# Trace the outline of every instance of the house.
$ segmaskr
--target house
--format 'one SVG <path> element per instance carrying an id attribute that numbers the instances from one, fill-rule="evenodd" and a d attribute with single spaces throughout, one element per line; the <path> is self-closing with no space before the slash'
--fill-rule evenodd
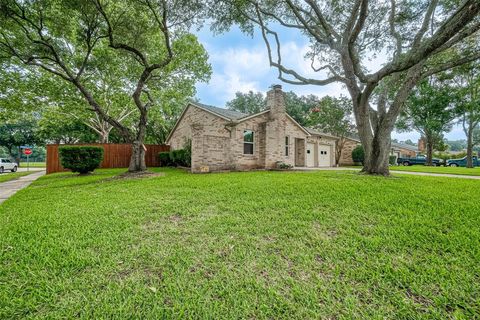
<path id="1" fill-rule="evenodd" d="M 354 163 L 352 156 L 352 152 L 358 145 L 362 145 L 359 139 L 355 137 L 347 137 L 342 149 L 342 153 L 340 158 L 339 165 L 343 166 L 348 165 L 353 165 Z M 405 158 L 415 157 L 419 151 L 417 147 L 400 143 L 396 143 L 392 142 L 391 145 L 391 150 L 390 154 L 393 156 Z"/>
<path id="2" fill-rule="evenodd" d="M 267 94 L 267 106 L 266 110 L 250 115 L 234 111 L 193 102 L 189 103 L 183 111 L 179 119 L 167 138 L 166 143 L 170 145 L 172 150 L 184 148 L 187 143 L 191 142 L 191 172 L 206 172 L 226 170 L 272 169 L 277 167 L 279 162 L 298 167 L 312 167 L 333 166 L 335 162 L 334 157 L 337 138 L 321 132 L 305 128 L 298 123 L 285 111 L 284 94 L 280 85 L 275 85 Z"/>

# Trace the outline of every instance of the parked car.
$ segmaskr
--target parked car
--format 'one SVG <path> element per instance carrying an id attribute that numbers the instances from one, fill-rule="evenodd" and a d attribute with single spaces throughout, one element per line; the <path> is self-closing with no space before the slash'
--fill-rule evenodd
<path id="1" fill-rule="evenodd" d="M 2 158 L 0 158 L 0 174 L 6 172 L 4 171 L 9 170 L 12 172 L 16 172 L 18 167 L 18 164 L 8 159 Z"/>
<path id="2" fill-rule="evenodd" d="M 467 163 L 467 158 L 465 155 L 465 157 L 458 159 L 450 159 L 446 161 L 446 165 L 452 167 L 466 167 Z M 477 156 L 473 156 L 472 159 L 472 163 L 474 167 L 476 166 L 480 166 L 480 159 L 477 158 Z"/>
<path id="3" fill-rule="evenodd" d="M 427 160 L 426 156 L 422 155 L 417 155 L 416 157 L 410 158 L 403 158 L 401 157 L 397 158 L 397 164 L 406 166 L 417 165 L 425 165 L 427 161 Z M 440 159 L 433 158 L 432 161 L 432 165 L 434 166 L 438 166 L 442 163 Z"/>

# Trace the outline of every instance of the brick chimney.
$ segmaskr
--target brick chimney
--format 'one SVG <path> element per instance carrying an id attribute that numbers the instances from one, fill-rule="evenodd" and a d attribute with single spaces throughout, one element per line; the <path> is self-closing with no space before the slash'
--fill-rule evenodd
<path id="1" fill-rule="evenodd" d="M 270 113 L 272 118 L 276 118 L 286 112 L 286 109 L 284 99 L 284 94 L 282 90 L 282 86 L 278 84 L 274 85 L 273 85 L 271 90 L 267 92 L 267 109 L 271 109 L 271 113 Z"/>
<path id="2" fill-rule="evenodd" d="M 420 153 L 424 153 L 426 149 L 426 144 L 425 137 L 422 136 L 418 141 L 418 143 L 417 147 Z"/>

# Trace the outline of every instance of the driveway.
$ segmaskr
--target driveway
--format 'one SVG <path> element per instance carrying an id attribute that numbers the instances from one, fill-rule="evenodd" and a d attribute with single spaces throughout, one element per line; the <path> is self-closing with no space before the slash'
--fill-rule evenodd
<path id="1" fill-rule="evenodd" d="M 34 181 L 46 173 L 44 170 L 36 170 L 37 172 L 21 177 L 18 179 L 0 183 L 0 204 L 13 195 L 18 191 L 28 186 Z"/>

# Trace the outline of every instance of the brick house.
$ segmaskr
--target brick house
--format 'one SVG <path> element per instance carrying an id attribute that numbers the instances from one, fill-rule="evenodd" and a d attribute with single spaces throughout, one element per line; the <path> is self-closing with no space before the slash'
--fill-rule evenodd
<path id="1" fill-rule="evenodd" d="M 342 152 L 339 163 L 341 166 L 350 165 L 354 164 L 352 157 L 352 152 L 358 145 L 362 145 L 359 139 L 352 137 L 348 137 L 343 146 Z M 391 142 L 391 150 L 390 154 L 396 156 L 398 159 L 399 157 L 408 158 L 415 157 L 419 151 L 417 147 L 409 145 Z"/>
<path id="2" fill-rule="evenodd" d="M 281 85 L 275 85 L 267 94 L 267 106 L 266 110 L 250 115 L 234 111 L 193 102 L 188 104 L 167 138 L 166 143 L 170 145 L 172 150 L 181 149 L 190 141 L 192 150 L 192 172 L 206 172 L 224 170 L 270 169 L 276 167 L 281 162 L 298 167 L 310 167 L 333 166 L 337 138 L 321 132 L 305 128 L 295 121 L 285 110 L 284 95 Z"/>

